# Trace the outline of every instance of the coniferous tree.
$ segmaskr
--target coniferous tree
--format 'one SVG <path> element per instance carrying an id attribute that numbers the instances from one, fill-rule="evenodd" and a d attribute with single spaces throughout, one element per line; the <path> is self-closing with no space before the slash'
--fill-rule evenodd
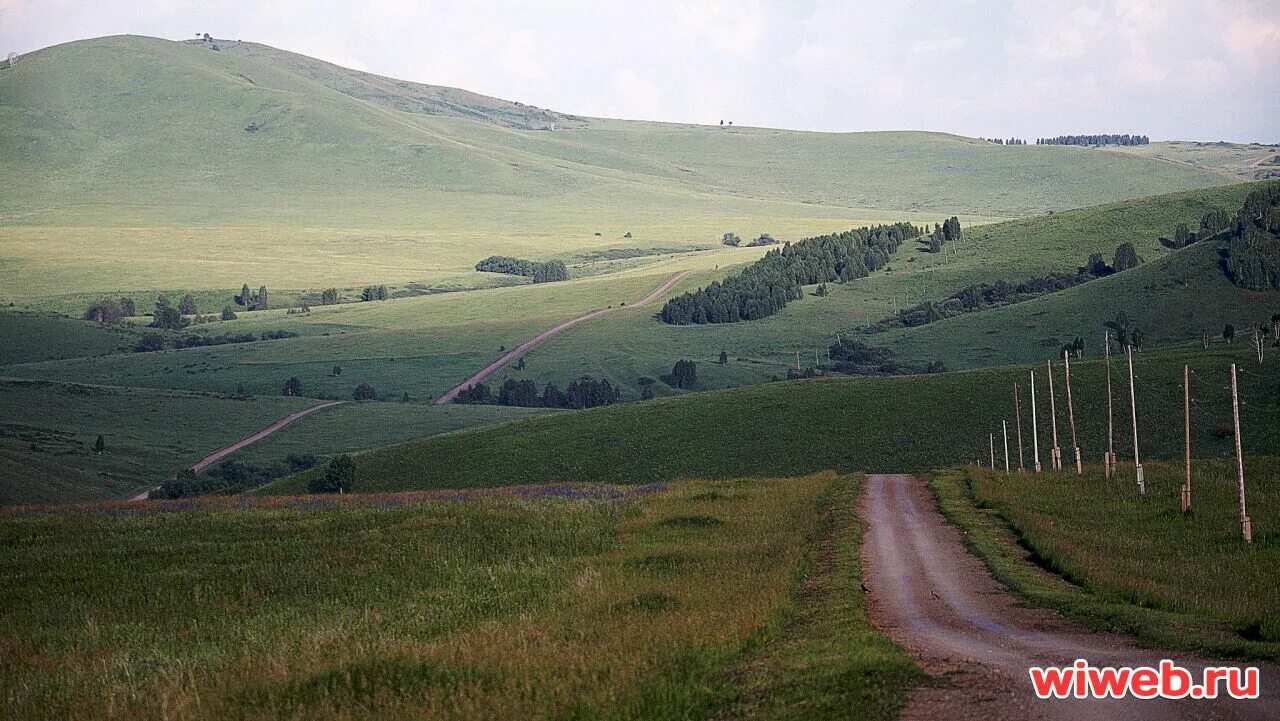
<path id="1" fill-rule="evenodd" d="M 94 450 L 96 455 L 101 455 L 105 450 L 105 440 L 103 435 L 99 434 L 95 442 L 94 446 Z"/>

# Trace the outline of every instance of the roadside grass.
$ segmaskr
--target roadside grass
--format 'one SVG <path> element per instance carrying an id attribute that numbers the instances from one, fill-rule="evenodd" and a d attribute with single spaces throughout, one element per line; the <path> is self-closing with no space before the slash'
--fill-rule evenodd
<path id="1" fill-rule="evenodd" d="M 1084 477 L 1055 473 L 1010 475 L 972 468 L 934 473 L 929 483 L 948 519 L 965 531 L 970 550 L 982 558 L 995 577 L 1031 604 L 1051 608 L 1096 630 L 1131 634 L 1143 645 L 1194 652 L 1213 658 L 1280 661 L 1280 585 L 1274 570 L 1280 559 L 1280 495 L 1277 491 L 1280 463 L 1275 457 L 1250 457 L 1246 465 L 1247 494 L 1255 541 L 1248 546 L 1240 539 L 1234 461 L 1206 460 L 1193 462 L 1192 513 L 1180 514 L 1179 495 L 1183 477 L 1181 464 L 1145 462 L 1148 495 L 1139 495 L 1131 468 L 1122 468 L 1118 480 L 1104 480 L 1101 467 L 1089 467 Z"/>
<path id="2" fill-rule="evenodd" d="M 1040 446 L 1046 454 L 1052 436 L 1044 366 L 995 368 L 916 376 L 840 378 L 774 383 L 671 397 L 518 421 L 493 429 L 480 428 L 368 451 L 357 456 L 357 489 L 369 491 L 488 486 L 567 481 L 642 483 L 690 477 L 728 478 L 754 474 L 782 477 L 827 470 L 890 472 L 918 471 L 975 461 L 988 455 L 988 433 L 1000 443 L 1001 420 L 1009 420 L 1011 453 L 1017 454 L 1013 384 L 1021 385 L 1025 458 L 1031 463 L 1032 445 L 1028 386 L 1030 370 L 1036 371 Z M 1229 363 L 1240 363 L 1242 438 L 1247 454 L 1280 454 L 1280 426 L 1272 421 L 1280 402 L 1280 353 L 1272 353 L 1261 366 L 1240 343 L 1143 351 L 1135 357 L 1140 441 L 1144 458 L 1177 458 L 1182 451 L 1182 424 L 1167 421 L 1182 414 L 1181 372 L 1185 363 L 1195 371 L 1193 441 L 1199 457 L 1223 457 L 1234 451 L 1221 429 L 1231 421 L 1230 394 L 1226 387 Z M 1086 460 L 1100 460 L 1107 443 L 1106 366 L 1101 358 L 1072 362 L 1072 389 L 1078 436 Z M 1129 455 L 1126 372 L 1121 358 L 1113 359 L 1117 451 Z M 275 481 L 261 491 L 266 494 L 305 493 L 309 473 Z M 1059 438 L 1069 434 L 1061 365 L 1055 366 Z"/>
<path id="3" fill-rule="evenodd" d="M 773 628 L 760 637 L 760 643 L 721 682 L 711 719 L 844 719 L 897 718 L 909 690 L 925 678 L 911 658 L 878 632 L 867 617 L 861 585 L 860 544 L 861 530 L 856 518 L 855 502 L 858 486 L 850 477 L 831 484 L 818 499 L 819 524 L 800 567 L 791 601 L 778 615 Z"/>
<path id="4" fill-rule="evenodd" d="M 853 539 L 848 504 L 856 480 L 827 473 L 803 478 L 678 482 L 663 488 L 553 487 L 492 493 L 467 500 L 397 495 L 209 504 L 152 502 L 0 514 L 0 569 L 8 580 L 0 591 L 0 682 L 7 690 L 7 714 L 16 718 L 459 718 L 673 719 L 694 717 L 721 702 L 718 682 L 747 652 L 769 654 L 775 628 L 795 648 L 870 674 L 850 685 L 795 670 L 786 677 L 801 685 L 816 681 L 861 718 L 889 718 L 904 696 L 896 680 L 914 678 L 910 663 L 870 630 L 861 614 L 845 615 L 857 561 L 844 556 L 838 574 L 827 577 L 812 560 L 817 539 Z M 807 606 L 805 586 L 796 583 L 816 576 L 834 584 L 821 606 Z M 814 613 L 824 624 L 781 624 Z M 715 524 L 671 524 L 666 520 L 715 518 Z M 863 634 L 845 638 L 846 623 Z"/>

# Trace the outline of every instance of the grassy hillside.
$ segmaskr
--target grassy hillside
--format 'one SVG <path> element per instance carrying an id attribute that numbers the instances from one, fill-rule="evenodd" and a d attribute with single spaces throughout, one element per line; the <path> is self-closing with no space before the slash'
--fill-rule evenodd
<path id="1" fill-rule="evenodd" d="M 0 505 L 126 498 L 157 484 L 214 451 L 315 402 L 272 394 L 242 400 L 227 395 L 89 385 L 0 380 Z M 314 414 L 237 453 L 229 458 L 266 467 L 279 466 L 289 454 L 331 454 L 365 449 L 481 425 L 546 414 L 547 410 L 466 406 L 438 407 L 419 403 L 388 403 L 345 404 Z M 101 456 L 94 453 L 94 442 L 101 433 L 107 448 Z"/>
<path id="2" fill-rule="evenodd" d="M 999 433 L 1001 419 L 1010 420 L 1012 452 L 1016 454 L 1012 385 L 1019 383 L 1027 399 L 1029 375 L 1026 368 L 997 368 L 927 376 L 839 379 L 777 383 L 623 405 L 519 422 L 497 429 L 477 429 L 365 453 L 358 457 L 357 489 L 370 490 L 481 486 L 578 480 L 636 483 L 687 477 L 714 478 L 747 475 L 787 475 L 827 469 L 902 472 L 973 461 L 988 457 L 988 433 Z M 1194 438 L 1196 456 L 1213 457 L 1231 453 L 1232 446 L 1222 430 L 1230 421 L 1229 394 L 1225 387 L 1229 362 L 1241 363 L 1242 439 L 1247 453 L 1280 453 L 1280 427 L 1271 421 L 1280 406 L 1280 353 L 1272 353 L 1260 367 L 1245 348 L 1237 346 L 1140 353 L 1134 363 L 1138 382 L 1140 449 L 1145 458 L 1176 457 L 1181 454 L 1182 426 L 1168 421 L 1181 413 L 1182 364 L 1196 370 Z M 1080 442 L 1086 459 L 1097 463 L 1106 447 L 1105 365 L 1096 357 L 1073 363 L 1073 391 Z M 1130 417 L 1122 402 L 1121 363 L 1115 360 L 1117 453 L 1133 458 L 1125 427 Z M 1051 425 L 1042 365 L 1037 368 L 1041 458 L 1047 464 Z M 305 491 L 305 477 L 294 477 L 264 488 L 266 494 Z M 1057 382 L 1060 439 L 1069 437 L 1060 367 Z M 1029 402 L 1023 409 L 1026 464 L 1033 463 Z"/>
<path id="3" fill-rule="evenodd" d="M 5 380 L 0 382 L 0 504 L 60 502 L 127 497 L 158 483 L 212 451 L 259 430 L 279 418 L 314 403 L 308 400 L 275 396 L 245 401 L 226 396 L 172 391 Z M 98 435 L 104 436 L 105 452 L 98 456 L 93 450 Z"/>
<path id="4" fill-rule="evenodd" d="M 1155 647 L 1187 650 L 1211 657 L 1274 660 L 1280 657 L 1280 586 L 1273 571 L 1280 549 L 1276 543 L 1280 504 L 1274 481 L 1277 458 L 1251 458 L 1245 463 L 1248 506 L 1254 529 L 1254 544 L 1246 545 L 1240 537 L 1235 460 L 1195 464 L 1192 482 L 1192 512 L 1179 515 L 1183 464 L 1147 463 L 1148 495 L 1142 496 L 1126 484 L 1119 487 L 1103 478 L 1100 467 L 1067 484 L 1052 476 L 1010 476 L 973 469 L 936 474 L 931 483 L 947 516 L 965 530 L 974 547 L 999 579 L 1034 604 L 1050 607 L 1100 630 L 1129 632 Z M 1050 575 L 1032 565 L 1033 561 L 1059 575 Z"/>
<path id="5" fill-rule="evenodd" d="M 0 676 L 9 709 L 22 718 L 224 719 L 591 718 L 657 719 L 719 717 L 733 706 L 736 718 L 812 718 L 891 719 L 919 674 L 908 657 L 877 633 L 861 609 L 853 500 L 858 479 L 827 474 L 793 479 L 681 483 L 643 489 L 549 487 L 486 495 L 346 496 L 308 504 L 232 502 L 150 503 L 0 515 L 0 572 L 11 581 L 0 588 Z M 743 713 L 740 679 L 748 658 L 754 666 L 781 661 L 781 670 L 752 688 L 777 690 Z"/>
<path id="6" fill-rule="evenodd" d="M 1144 334 L 1146 345 L 1164 345 L 1199 338 L 1205 333 L 1218 342 L 1225 325 L 1231 322 L 1242 335 L 1237 342 L 1244 345 L 1247 330 L 1269 322 L 1272 314 L 1280 312 L 1280 294 L 1251 292 L 1233 285 L 1219 268 L 1220 252 L 1227 246 L 1225 241 L 1200 243 L 1162 256 L 1135 269 L 1016 305 L 962 315 L 919 327 L 895 330 L 865 337 L 867 343 L 890 346 L 904 358 L 921 361 L 940 360 L 957 369 L 1013 362 L 1023 363 L 1055 357 L 1062 345 L 1077 337 L 1084 338 L 1088 347 L 1101 348 L 1108 325 L 1123 311 Z"/>
<path id="7" fill-rule="evenodd" d="M 0 197 L 0 239 L 3 249 L 0 294 L 25 296 L 180 286 L 234 288 L 247 277 L 280 288 L 320 287 L 335 282 L 464 282 L 474 261 L 494 252 L 537 257 L 615 245 L 630 231 L 636 244 L 708 244 L 727 231 L 792 238 L 876 220 L 1018 215 L 1224 183 L 1220 174 L 1137 156 L 1061 147 L 1005 147 L 931 132 L 834 134 L 571 119 L 503 101 L 359 73 L 262 46 L 228 43 L 226 47 L 123 36 L 76 42 L 34 52 L 0 75 L 0 173 L 25 179 Z M 555 131 L 519 129 L 545 117 L 562 118 Z"/>
<path id="8" fill-rule="evenodd" d="M 200 327 L 200 332 L 219 333 L 288 329 L 303 337 L 266 343 L 9 366 L 4 372 L 19 377 L 229 392 L 242 382 L 252 393 L 275 393 L 290 375 L 303 379 L 305 396 L 347 398 L 356 383 L 370 381 L 382 394 L 397 398 L 407 391 L 415 401 L 435 397 L 497 357 L 500 346 L 509 348 L 564 319 L 636 299 L 678 270 L 696 271 L 672 292 L 692 289 L 760 256 L 762 248 L 721 248 L 713 251 L 649 257 L 639 267 L 563 283 L 521 286 L 320 308 L 302 316 L 282 312 L 246 313 L 237 321 Z M 657 306 L 618 312 L 567 331 L 529 354 L 525 370 L 506 369 L 495 379 L 524 378 L 563 385 L 582 374 L 608 378 L 632 398 L 638 397 L 637 377 L 660 377 L 680 357 L 699 361 L 700 389 L 738 386 L 785 374 L 799 350 L 806 366 L 841 334 L 923 300 L 943 297 L 969 284 L 1000 279 L 1016 280 L 1079 266 L 1091 251 L 1110 255 L 1121 242 L 1133 242 L 1151 263 L 1134 276 L 1120 275 L 1112 283 L 1171 266 L 1153 262 L 1168 253 L 1156 240 L 1179 222 L 1195 221 L 1210 208 L 1235 208 L 1254 186 L 1243 184 L 1144 199 L 966 229 L 966 238 L 944 257 L 903 247 L 885 271 L 844 285 L 831 285 L 828 298 L 808 297 L 763 320 L 712 326 L 669 326 L 652 319 Z M 905 344 L 901 352 L 926 360 L 942 358 L 956 367 L 1007 363 L 1046 357 L 1035 343 L 1078 327 L 1093 328 L 1115 315 L 1114 307 L 1084 288 L 1073 297 L 1091 300 L 1081 312 L 1060 316 L 1068 320 L 1020 345 L 971 341 Z M 1146 307 L 1192 308 L 1197 317 L 1233 317 L 1240 293 L 1222 282 L 1216 269 L 1206 266 L 1174 272 L 1195 281 L 1187 290 L 1150 282 L 1134 288 L 1132 301 Z M 1198 337 L 1199 330 L 1180 324 L 1149 336 L 1162 342 Z M 1265 306 L 1267 299 L 1249 297 L 1239 307 Z M 731 357 L 724 367 L 713 363 L 723 348 Z M 961 321 L 985 324 L 986 313 Z M 331 375 L 333 365 L 343 366 L 342 376 Z"/>
<path id="9" fill-rule="evenodd" d="M 1093 348 L 1100 347 L 1102 324 L 1122 309 L 1137 318 L 1150 339 L 1162 343 L 1199 338 L 1202 327 L 1221 332 L 1222 323 L 1264 320 L 1280 309 L 1277 295 L 1245 293 L 1227 283 L 1204 247 L 1184 256 L 1170 253 L 1157 241 L 1181 221 L 1194 225 L 1205 212 L 1218 207 L 1232 212 L 1257 185 L 1243 184 L 1117 203 L 965 229 L 966 237 L 944 257 L 903 247 L 886 271 L 844 285 L 830 284 L 827 298 L 810 295 L 768 318 L 749 322 L 701 326 L 671 326 L 655 321 L 647 311 L 621 313 L 554 338 L 529 356 L 529 370 L 507 376 L 561 382 L 581 374 L 604 375 L 638 395 L 635 378 L 668 373 L 677 358 L 696 359 L 702 388 L 721 388 L 766 380 L 794 365 L 798 351 L 803 367 L 825 359 L 825 350 L 837 337 L 922 301 L 943 298 L 970 284 L 1001 280 L 1018 281 L 1056 271 L 1074 271 L 1092 252 L 1101 252 L 1109 262 L 1118 244 L 1131 241 L 1151 264 L 1131 276 L 1123 274 L 1100 286 L 1081 287 L 1064 298 L 1056 296 L 1003 311 L 990 311 L 911 331 L 868 337 L 870 343 L 891 345 L 896 351 L 916 361 L 943 360 L 952 368 L 1007 364 L 1051 357 L 1061 344 L 1045 349 L 1038 346 L 1042 338 L 1083 335 Z M 731 357 L 726 367 L 714 363 L 722 349 Z M 1153 262 L 1171 254 L 1170 263 Z"/>

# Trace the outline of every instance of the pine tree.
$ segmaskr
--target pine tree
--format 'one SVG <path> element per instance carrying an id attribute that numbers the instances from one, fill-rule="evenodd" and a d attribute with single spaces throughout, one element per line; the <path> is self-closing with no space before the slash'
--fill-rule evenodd
<path id="1" fill-rule="evenodd" d="M 100 455 L 104 453 L 105 449 L 105 440 L 103 435 L 99 434 L 95 442 L 94 447 L 95 454 Z"/>

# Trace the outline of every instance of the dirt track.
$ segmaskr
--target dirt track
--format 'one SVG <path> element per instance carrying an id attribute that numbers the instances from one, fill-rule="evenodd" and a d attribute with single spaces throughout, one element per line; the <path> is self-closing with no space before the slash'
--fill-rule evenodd
<path id="1" fill-rule="evenodd" d="M 1280 719 L 1280 697 L 1274 691 L 1278 678 L 1275 668 L 1261 668 L 1262 698 L 1252 701 L 1218 700 L 1037 700 L 1031 691 L 1028 666 L 1067 665 L 1082 657 L 1095 665 L 1156 665 L 1161 658 L 1171 658 L 1198 675 L 1204 661 L 1138 648 L 1122 637 L 1081 631 L 1050 611 L 1018 607 L 1011 596 L 964 547 L 961 532 L 944 520 L 923 481 L 906 475 L 870 475 L 859 493 L 859 513 L 866 529 L 861 550 L 872 619 L 889 637 L 912 653 L 935 681 L 912 694 L 903 719 L 1089 719 Z"/>
<path id="2" fill-rule="evenodd" d="M 628 305 L 598 310 L 561 323 L 541 333 L 510 351 L 437 399 L 435 404 L 449 404 L 463 390 L 472 385 L 482 382 L 495 372 L 560 332 L 581 323 L 618 310 L 643 306 L 663 295 L 693 271 L 684 271 L 677 273 L 644 297 Z"/>
<path id="3" fill-rule="evenodd" d="M 344 403 L 347 401 L 332 401 L 313 406 L 293 413 L 276 421 L 269 426 L 259 431 L 254 434 L 222 448 L 210 454 L 191 466 L 190 470 L 199 473 L 210 465 L 242 448 L 258 441 L 274 433 L 300 419 L 320 410 Z M 133 497 L 129 500 L 146 500 L 155 488 L 151 488 Z"/>

